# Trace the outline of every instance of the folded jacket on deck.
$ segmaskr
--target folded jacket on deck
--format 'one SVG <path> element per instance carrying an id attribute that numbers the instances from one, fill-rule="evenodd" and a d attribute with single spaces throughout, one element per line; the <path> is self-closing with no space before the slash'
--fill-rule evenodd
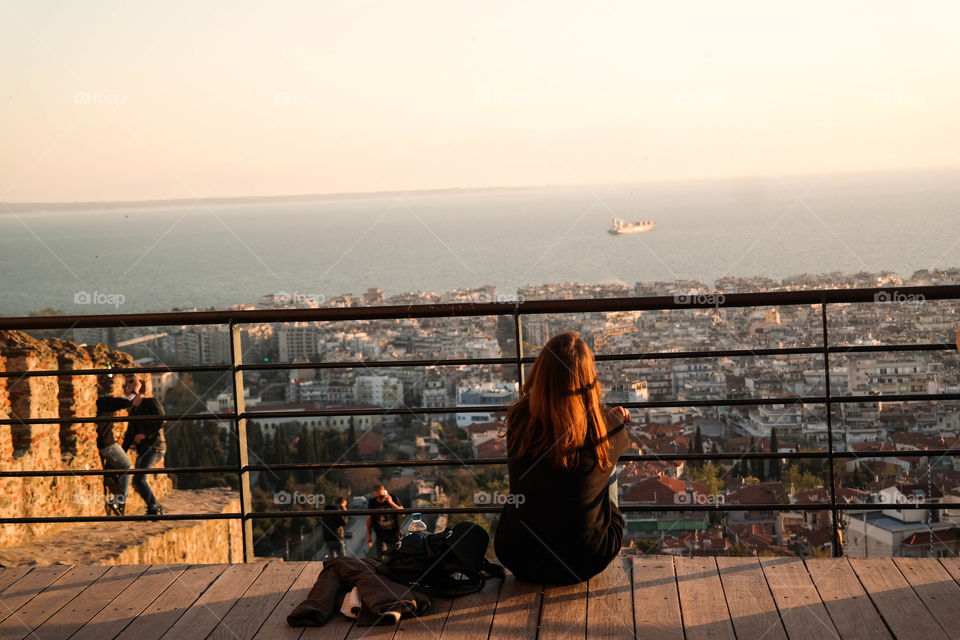
<path id="1" fill-rule="evenodd" d="M 307 598 L 288 615 L 287 621 L 290 626 L 322 626 L 340 609 L 345 595 L 356 587 L 362 603 L 356 623 L 361 626 L 395 623 L 398 618 L 424 614 L 429 608 L 430 602 L 427 596 L 414 591 L 411 587 L 394 582 L 377 573 L 378 560 L 339 557 L 326 562 Z"/>

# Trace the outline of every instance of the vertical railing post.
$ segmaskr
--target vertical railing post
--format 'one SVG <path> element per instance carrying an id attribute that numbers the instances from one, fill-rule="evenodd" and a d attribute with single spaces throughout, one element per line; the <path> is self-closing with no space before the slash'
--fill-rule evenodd
<path id="1" fill-rule="evenodd" d="M 828 443 L 828 455 L 829 465 L 828 470 L 830 503 L 832 522 L 832 544 L 834 557 L 842 557 L 843 553 L 838 508 L 836 497 L 834 444 L 832 424 L 832 412 L 830 378 L 829 351 L 827 320 L 827 305 L 825 297 L 821 302 L 821 311 L 824 371 L 825 375 L 825 400 Z"/>
<path id="2" fill-rule="evenodd" d="M 243 371 L 239 368 L 242 363 L 242 348 L 240 326 L 231 321 L 229 326 L 231 341 L 231 363 L 233 379 L 234 411 L 234 421 L 236 428 L 238 455 L 238 470 L 240 498 L 243 562 L 250 562 L 254 560 L 252 521 L 249 517 L 252 507 L 249 472 L 247 468 L 248 464 L 248 453 L 246 423 L 246 418 L 242 417 L 245 412 L 245 391 L 243 379 Z"/>
<path id="3" fill-rule="evenodd" d="M 523 387 L 525 378 L 522 359 L 523 357 L 523 345 L 522 340 L 523 334 L 522 330 L 521 317 L 519 311 L 519 301 L 515 305 L 513 314 L 515 326 L 515 355 L 517 367 L 518 382 L 521 392 Z"/>

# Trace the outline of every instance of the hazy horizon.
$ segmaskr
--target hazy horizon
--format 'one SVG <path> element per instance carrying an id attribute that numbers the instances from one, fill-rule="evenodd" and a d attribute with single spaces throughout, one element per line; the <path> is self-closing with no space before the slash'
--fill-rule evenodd
<path id="1" fill-rule="evenodd" d="M 536 184 L 507 186 L 499 185 L 464 187 L 441 187 L 417 189 L 312 193 L 290 193 L 262 195 L 205 196 L 148 200 L 55 201 L 0 201 L 4 205 L 12 207 L 34 207 L 45 206 L 64 207 L 90 205 L 114 205 L 145 206 L 156 204 L 188 203 L 198 200 L 208 202 L 250 200 L 295 200 L 317 198 L 341 198 L 427 194 L 434 193 L 441 194 L 455 192 L 512 191 L 550 189 L 605 187 L 646 186 L 688 184 L 692 185 L 719 182 L 743 182 L 773 178 L 790 179 L 813 177 L 818 178 L 858 176 L 871 177 L 880 175 L 903 176 L 907 175 L 928 176 L 939 173 L 960 173 L 960 166 L 937 166 L 932 167 L 893 169 L 870 171 L 843 171 L 817 176 L 807 173 L 788 174 L 776 176 L 750 175 L 724 177 L 578 184 Z M 0 210 L 0 215 L 11 212 Z"/>

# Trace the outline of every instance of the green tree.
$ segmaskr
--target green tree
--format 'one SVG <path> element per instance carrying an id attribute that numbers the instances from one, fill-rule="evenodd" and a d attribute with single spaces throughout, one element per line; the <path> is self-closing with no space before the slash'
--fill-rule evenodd
<path id="1" fill-rule="evenodd" d="M 723 470 L 720 466 L 714 463 L 710 462 L 698 468 L 691 469 L 689 468 L 685 470 L 685 474 L 690 481 L 704 485 L 706 491 L 708 495 L 715 496 L 719 495 L 723 487 L 721 477 Z"/>

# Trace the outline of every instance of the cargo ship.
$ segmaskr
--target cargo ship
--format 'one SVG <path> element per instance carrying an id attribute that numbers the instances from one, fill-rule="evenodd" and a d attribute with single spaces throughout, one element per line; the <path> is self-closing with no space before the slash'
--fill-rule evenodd
<path id="1" fill-rule="evenodd" d="M 647 232 L 654 229 L 655 225 L 654 221 L 626 222 L 619 218 L 613 218 L 613 225 L 607 232 L 613 235 L 631 234 Z"/>

